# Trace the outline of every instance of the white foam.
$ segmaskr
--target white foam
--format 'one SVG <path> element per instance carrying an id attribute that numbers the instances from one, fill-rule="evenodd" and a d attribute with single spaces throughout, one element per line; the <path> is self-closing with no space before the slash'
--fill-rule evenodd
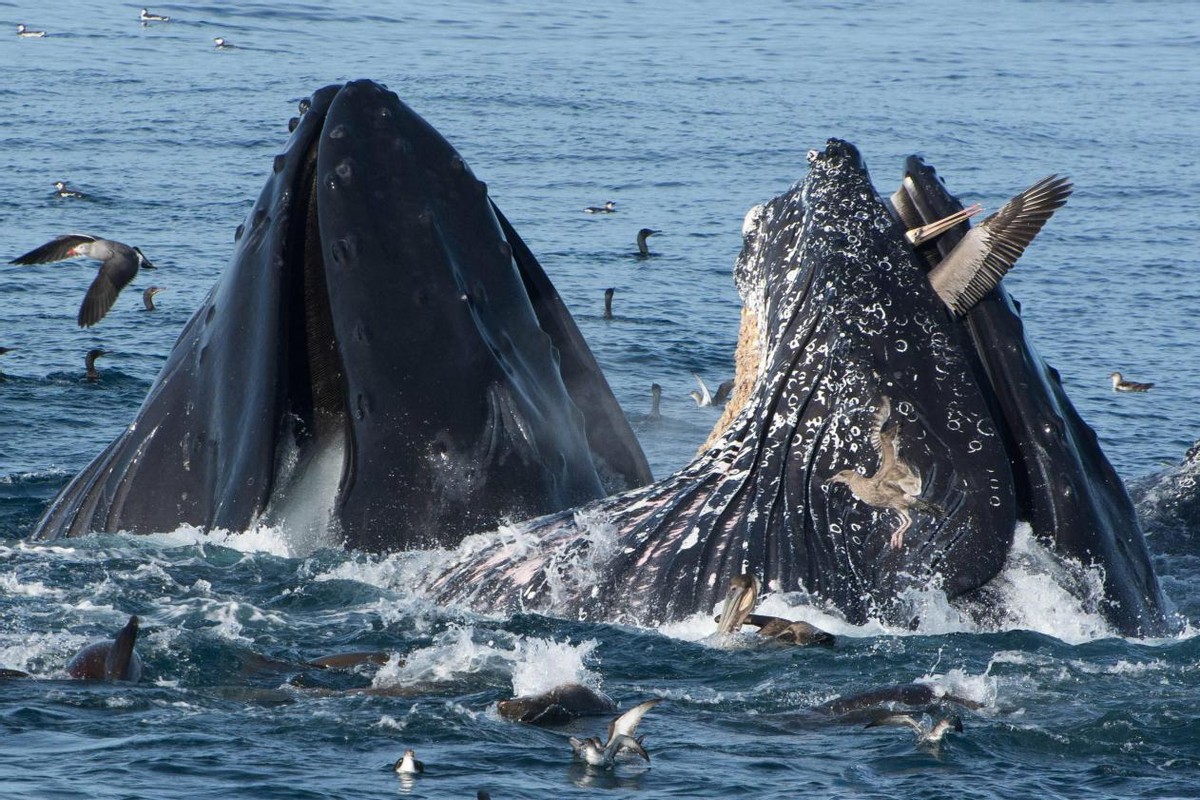
<path id="1" fill-rule="evenodd" d="M 17 595 L 31 597 L 47 597 L 58 598 L 63 596 L 63 591 L 50 588 L 40 581 L 21 582 L 16 573 L 0 573 L 0 594 Z"/>
<path id="2" fill-rule="evenodd" d="M 514 697 L 543 692 L 563 683 L 580 683 L 598 690 L 600 686 L 600 676 L 588 669 L 585 662 L 592 657 L 598 644 L 597 640 L 589 640 L 574 646 L 568 641 L 561 642 L 541 639 L 523 639 L 518 642 L 514 657 L 512 681 Z"/>

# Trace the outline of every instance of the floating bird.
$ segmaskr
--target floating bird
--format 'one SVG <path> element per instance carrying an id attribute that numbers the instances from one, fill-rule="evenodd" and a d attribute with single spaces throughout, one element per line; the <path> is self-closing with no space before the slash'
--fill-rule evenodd
<path id="1" fill-rule="evenodd" d="M 236 45 L 232 44 L 222 37 L 215 37 L 214 41 L 216 49 L 235 49 Z"/>
<path id="2" fill-rule="evenodd" d="M 964 314 L 995 286 L 1020 257 L 1028 245 L 1056 210 L 1065 204 L 1073 189 L 1070 179 L 1064 176 L 1052 175 L 1039 181 L 1007 202 L 1002 208 L 967 233 L 954 249 L 929 272 L 928 279 L 937 294 L 956 315 Z M 960 212 L 923 228 L 922 241 L 932 238 L 965 218 Z"/>
<path id="3" fill-rule="evenodd" d="M 17 35 L 21 38 L 41 38 L 46 36 L 46 31 L 33 30 L 29 29 L 23 24 L 17 24 Z"/>
<path id="4" fill-rule="evenodd" d="M 645 227 L 637 233 L 637 242 L 639 253 L 639 257 L 645 258 L 652 255 L 649 250 L 646 242 L 646 238 L 659 232 Z"/>
<path id="5" fill-rule="evenodd" d="M 891 509 L 900 517 L 901 523 L 890 539 L 892 547 L 898 549 L 902 546 L 904 534 L 912 524 L 910 510 L 926 511 L 936 516 L 942 516 L 944 512 L 938 507 L 919 498 L 922 490 L 922 480 L 920 474 L 900 458 L 899 426 L 890 426 L 885 430 L 884 425 L 890 416 L 890 398 L 885 395 L 881 399 L 870 433 L 871 444 L 880 458 L 880 463 L 874 474 L 868 478 L 852 469 L 841 470 L 829 480 L 829 484 L 846 483 L 855 498 L 873 507 Z"/>
<path id="6" fill-rule="evenodd" d="M 149 22 L 166 22 L 170 20 L 170 18 L 166 16 L 150 13 L 147 8 L 142 8 L 140 14 L 140 21 L 144 23 Z"/>
<path id="7" fill-rule="evenodd" d="M 4 355 L 16 349 L 17 348 L 4 347 L 0 347 L 0 355 Z"/>
<path id="8" fill-rule="evenodd" d="M 400 774 L 420 774 L 424 772 L 424 767 L 423 763 L 415 758 L 415 753 L 413 749 L 407 749 L 399 760 L 395 761 L 394 770 Z"/>
<path id="9" fill-rule="evenodd" d="M 600 214 L 615 213 L 615 202 L 610 200 L 611 201 L 606 201 L 603 207 L 590 206 L 584 209 L 585 212 L 591 214 Z"/>
<path id="10" fill-rule="evenodd" d="M 963 726 L 961 720 L 957 715 L 941 719 L 931 726 L 927 728 L 911 714 L 890 714 L 871 721 L 863 727 L 867 728 L 881 726 L 906 726 L 912 729 L 916 734 L 916 744 L 921 745 L 938 745 L 948 731 L 963 732 Z"/>
<path id="11" fill-rule="evenodd" d="M 1154 383 L 1143 383 L 1124 380 L 1121 373 L 1113 371 L 1110 375 L 1113 391 L 1118 392 L 1145 392 L 1154 386 Z"/>
<path id="12" fill-rule="evenodd" d="M 782 618 L 751 613 L 757 602 L 760 586 L 759 580 L 754 576 L 744 573 L 732 579 L 721 614 L 717 618 L 719 634 L 729 634 L 738 632 L 744 624 L 758 627 L 758 635 L 784 643 L 802 646 L 815 644 L 831 646 L 836 642 L 834 636 L 806 622 L 789 620 Z"/>
<path id="13" fill-rule="evenodd" d="M 657 420 L 661 418 L 660 404 L 661 404 L 662 387 L 658 383 L 653 383 L 651 387 L 651 408 L 646 418 L 649 420 Z"/>
<path id="14" fill-rule="evenodd" d="M 612 305 L 614 292 L 614 288 L 606 288 L 604 295 L 605 299 L 603 319 L 608 320 L 613 320 Z"/>
<path id="15" fill-rule="evenodd" d="M 149 262 L 138 248 L 129 246 L 122 243 L 82 234 L 69 234 L 55 239 L 11 261 L 12 264 L 23 265 L 52 263 L 80 256 L 86 256 L 102 261 L 98 274 L 87 291 L 79 312 L 77 320 L 80 327 L 89 327 L 100 321 L 112 307 L 120 291 L 133 280 L 140 268 L 155 269 L 154 265 Z"/>
<path id="16" fill-rule="evenodd" d="M 153 311 L 157 310 L 153 299 L 155 295 L 163 291 L 163 287 L 153 286 L 149 286 L 143 293 L 142 297 L 145 311 Z"/>
<path id="17" fill-rule="evenodd" d="M 697 372 L 692 372 L 693 376 L 699 386 L 699 390 L 692 390 L 688 395 L 693 398 L 698 406 L 703 407 L 713 405 L 713 400 L 708 388 Z"/>
<path id="18" fill-rule="evenodd" d="M 54 185 L 58 198 L 71 198 L 82 199 L 87 196 L 80 191 L 68 188 L 64 181 L 56 181 Z"/>
<path id="19" fill-rule="evenodd" d="M 107 351 L 96 348 L 88 351 L 85 357 L 86 375 L 86 379 L 93 382 L 98 381 L 100 376 L 95 367 L 95 361 L 100 357 L 107 355 Z"/>
<path id="20" fill-rule="evenodd" d="M 575 737 L 569 739 L 575 755 L 592 766 L 612 767 L 616 754 L 622 750 L 630 750 L 649 762 L 650 758 L 643 746 L 641 738 L 635 738 L 636 729 L 642 718 L 648 710 L 661 702 L 660 697 L 641 703 L 616 718 L 609 724 L 607 741 L 602 745 L 598 737 L 590 737 L 581 740 Z"/>

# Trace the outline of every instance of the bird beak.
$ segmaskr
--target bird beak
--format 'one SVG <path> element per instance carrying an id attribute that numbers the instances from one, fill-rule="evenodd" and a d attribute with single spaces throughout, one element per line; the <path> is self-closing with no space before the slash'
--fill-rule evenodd
<path id="1" fill-rule="evenodd" d="M 718 621 L 718 633 L 725 634 L 733 633 L 740 629 L 742 622 L 752 609 L 756 600 L 756 593 L 751 587 L 731 585 Z"/>
<path id="2" fill-rule="evenodd" d="M 911 245 L 915 247 L 940 235 L 951 228 L 980 212 L 983 207 L 979 204 L 975 204 L 967 208 L 963 209 L 944 218 L 920 227 L 914 228 L 906 232 L 906 237 Z"/>

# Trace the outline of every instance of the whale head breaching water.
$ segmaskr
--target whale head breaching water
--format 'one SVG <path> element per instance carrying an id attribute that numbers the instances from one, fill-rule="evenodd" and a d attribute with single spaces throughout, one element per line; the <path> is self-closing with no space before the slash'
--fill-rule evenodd
<path id="1" fill-rule="evenodd" d="M 260 520 L 288 530 L 297 550 L 341 542 L 373 551 L 449 545 L 501 521 L 552 512 L 650 481 L 650 470 L 635 436 L 561 298 L 532 254 L 452 145 L 394 94 L 370 80 L 323 88 L 301 104 L 299 123 L 273 164 L 267 183 L 238 233 L 231 262 L 182 333 L 135 419 L 49 506 L 33 535 L 39 538 L 82 535 L 92 531 L 158 532 L 185 524 L 239 531 Z"/>
<path id="2" fill-rule="evenodd" d="M 810 152 L 809 174 L 800 185 L 748 213 L 734 279 L 745 305 L 733 397 L 718 432 L 691 464 L 655 484 L 518 526 L 524 548 L 515 556 L 503 534 L 473 541 L 420 581 L 436 598 L 494 611 L 527 611 L 652 624 L 712 609 L 731 578 L 749 571 L 777 591 L 802 591 L 859 624 L 873 618 L 909 625 L 922 612 L 910 599 L 913 590 L 940 590 L 967 611 L 987 618 L 1001 606 L 997 599 L 974 603 L 1005 565 L 1018 519 L 1033 519 L 1035 532 L 1056 553 L 1105 570 L 1105 600 L 1098 609 L 1123 634 L 1145 634 L 1167 628 L 1160 589 L 1120 480 L 1097 480 L 1108 464 L 1043 363 L 1030 349 L 1013 310 L 986 317 L 992 327 L 973 330 L 978 306 L 952 312 L 925 275 L 961 238 L 965 221 L 914 251 L 904 233 L 957 210 L 948 200 L 924 218 L 938 187 L 913 163 L 916 220 L 890 210 L 876 194 L 857 150 L 846 142 L 831 139 L 824 150 Z M 881 469 L 895 486 L 879 499 L 844 489 L 834 476 L 878 476 Z M 1086 502 L 1073 506 L 1054 496 L 1062 473 Z M 980 305 L 993 305 L 1000 291 L 985 289 Z M 993 385 L 989 375 L 1007 373 L 1007 383 Z M 1009 385 L 1025 387 L 1021 396 L 1008 396 Z"/>

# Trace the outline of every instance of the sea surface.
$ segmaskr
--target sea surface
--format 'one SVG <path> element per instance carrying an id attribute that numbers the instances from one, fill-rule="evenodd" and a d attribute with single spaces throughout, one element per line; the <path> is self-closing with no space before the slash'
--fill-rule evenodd
<path id="1" fill-rule="evenodd" d="M 139 245 L 159 270 L 141 274 L 99 326 L 79 330 L 74 319 L 95 263 L 0 268 L 0 347 L 0 448 L 0 666 L 32 672 L 34 679 L 0 681 L 0 798 L 447 798 L 663 797 L 1200 797 L 1200 563 L 1187 537 L 1149 542 L 1167 593 L 1186 622 L 1182 635 L 1155 641 L 1119 639 L 1027 562 L 1011 570 L 1012 629 L 982 631 L 934 596 L 917 631 L 855 625 L 773 596 L 767 611 L 809 619 L 840 636 L 835 649 L 770 649 L 714 640 L 709 614 L 654 630 L 527 616 L 489 618 L 414 595 L 410 559 L 331 550 L 292 552 L 286 530 L 205 532 L 185 527 L 145 537 L 105 535 L 46 545 L 23 541 L 50 498 L 130 422 L 183 326 L 231 257 L 235 231 L 267 178 L 300 100 L 322 85 L 363 77 L 385 82 L 461 152 L 558 285 L 661 477 L 687 462 L 718 416 L 689 399 L 696 372 L 712 387 L 731 376 L 740 305 L 730 279 L 745 211 L 804 177 L 806 152 L 836 135 L 859 145 L 882 195 L 896 188 L 905 155 L 922 153 L 961 198 L 992 210 L 1044 174 L 1069 173 L 1078 188 L 1007 279 L 1032 337 L 1126 481 L 1142 480 L 1179 461 L 1200 432 L 1200 287 L 1195 208 L 1200 194 L 1200 16 L 1179 2 L 710 2 L 547 4 L 519 0 L 471 3 L 242 2 L 156 5 L 172 21 L 143 27 L 133 4 L 0 1 L 0 257 L 4 262 L 62 233 L 82 231 Z M 500 720 L 495 702 L 572 679 L 603 689 L 623 706 L 662 697 L 641 726 L 653 762 L 621 761 L 609 772 L 573 764 L 566 735 L 604 732 L 606 719 L 588 719 L 569 730 L 540 730 Z M 810 709 L 842 694 L 909 680 L 926 682 L 983 704 L 936 750 L 916 746 L 908 730 L 836 723 Z M 145 676 L 137 686 L 65 681 L 64 664 L 80 646 L 118 630 L 131 613 L 141 616 Z M 391 652 L 389 664 L 334 676 L 279 664 L 355 649 Z M 389 766 L 409 746 L 427 765 L 423 776 L 401 780 Z M 1110 371 L 1158 384 L 1145 396 L 1112 393 Z M 651 382 L 664 386 L 662 420 L 645 424 Z M 638 228 L 658 229 L 648 261 L 632 257 Z M 104 348 L 99 382 L 83 381 L 84 352 Z M 162 285 L 156 313 L 141 311 L 141 289 Z M 56 198 L 53 181 L 66 180 L 87 199 Z M 615 288 L 615 320 L 601 319 L 604 288 Z M 18 39 L 15 24 L 49 31 L 44 39 Z M 585 215 L 583 210 L 615 199 L 617 214 Z"/>

